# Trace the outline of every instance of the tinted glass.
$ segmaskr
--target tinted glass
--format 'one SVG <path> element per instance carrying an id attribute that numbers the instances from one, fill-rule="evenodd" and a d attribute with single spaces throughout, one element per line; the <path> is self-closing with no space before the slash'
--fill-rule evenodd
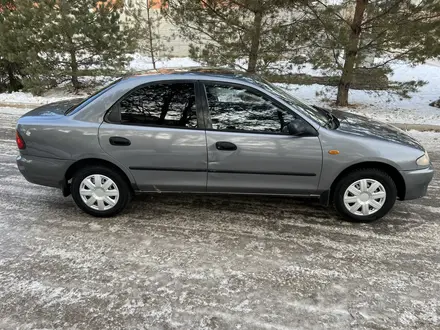
<path id="1" fill-rule="evenodd" d="M 127 124 L 150 125 L 158 125 L 193 128 L 197 128 L 197 122 L 195 100 L 194 84 L 188 83 L 177 83 L 175 84 L 161 84 L 149 85 L 135 90 L 120 102 L 121 123 Z"/>
<path id="2" fill-rule="evenodd" d="M 323 110 L 318 109 L 308 105 L 305 103 L 294 97 L 284 89 L 270 83 L 258 76 L 254 76 L 253 79 L 251 77 L 249 80 L 277 96 L 287 103 L 295 109 L 295 111 L 300 111 L 304 113 L 315 120 L 319 124 L 322 126 L 327 126 L 329 119 L 327 113 Z"/>
<path id="3" fill-rule="evenodd" d="M 82 101 L 66 110 L 65 115 L 68 115 L 79 110 L 83 107 L 91 102 L 101 95 L 103 94 L 113 87 L 120 81 L 121 81 L 121 77 L 108 85 L 102 88 L 86 98 Z"/>
<path id="4" fill-rule="evenodd" d="M 215 84 L 215 85 L 205 85 L 207 95 L 213 129 L 220 130 L 232 130 L 252 132 L 288 134 L 287 128 L 287 124 L 296 117 L 294 113 L 280 108 L 262 96 L 255 93 L 244 88 Z"/>

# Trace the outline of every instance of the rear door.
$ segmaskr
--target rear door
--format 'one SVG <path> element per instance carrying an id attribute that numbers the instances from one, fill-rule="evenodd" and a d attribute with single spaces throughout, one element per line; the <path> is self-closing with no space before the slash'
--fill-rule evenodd
<path id="1" fill-rule="evenodd" d="M 125 96 L 111 108 L 99 130 L 100 146 L 118 162 L 130 169 L 140 190 L 145 191 L 189 191 L 202 192 L 206 191 L 207 175 L 207 150 L 203 116 L 200 105 L 196 100 L 196 81 L 179 81 L 177 82 L 157 82 L 138 87 L 133 90 Z"/>
<path id="2" fill-rule="evenodd" d="M 316 192 L 320 177 L 322 162 L 322 150 L 318 136 L 305 136 L 301 137 L 289 135 L 286 125 L 294 118 L 300 118 L 290 109 L 285 107 L 261 92 L 249 87 L 221 82 L 204 83 L 206 94 L 203 104 L 207 112 L 208 182 L 208 192 L 215 192 L 258 193 L 273 194 L 312 194 Z"/>

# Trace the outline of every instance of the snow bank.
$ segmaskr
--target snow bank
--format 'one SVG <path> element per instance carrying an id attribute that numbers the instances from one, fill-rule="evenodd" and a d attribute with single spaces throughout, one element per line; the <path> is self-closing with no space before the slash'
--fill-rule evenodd
<path id="1" fill-rule="evenodd" d="M 349 100 L 353 107 L 345 108 L 340 109 L 359 114 L 382 121 L 391 123 L 414 124 L 423 124 L 440 125 L 440 109 L 429 106 L 430 99 L 435 93 L 435 83 L 430 83 L 424 87 L 410 99 L 401 99 L 384 91 L 373 91 L 351 90 Z M 336 96 L 337 88 L 314 84 L 315 85 L 289 85 L 281 84 L 281 86 L 289 90 L 291 94 L 309 103 L 316 104 L 324 104 L 328 106 L 328 102 L 323 102 L 322 97 L 323 93 L 333 101 Z"/>
<path id="2" fill-rule="evenodd" d="M 157 68 L 168 68 L 189 67 L 200 66 L 200 63 L 194 61 L 189 58 L 172 58 L 168 60 L 158 60 L 156 63 Z M 150 57 L 139 54 L 135 54 L 135 55 L 129 65 L 129 69 L 134 71 L 147 70 L 154 69 Z"/>
<path id="3" fill-rule="evenodd" d="M 407 133 L 419 141 L 429 152 L 438 151 L 440 150 L 440 133 L 434 132 L 420 132 L 418 131 L 412 130 Z"/>
<path id="4" fill-rule="evenodd" d="M 5 93 L 0 93 L 0 104 L 10 104 L 25 105 L 23 106 L 30 105 L 34 105 L 45 104 L 62 100 L 78 97 L 78 95 L 70 95 L 60 91 L 57 93 L 53 93 L 49 96 L 34 96 L 30 93 L 21 92 Z"/>
<path id="5" fill-rule="evenodd" d="M 343 108 L 343 110 L 356 113 L 382 121 L 395 123 L 414 124 L 423 124 L 440 125 L 440 109 L 429 106 L 429 103 L 440 98 L 440 62 L 431 61 L 424 64 L 413 66 L 402 62 L 391 65 L 393 73 L 389 75 L 389 80 L 401 82 L 413 80 L 422 80 L 428 82 L 415 93 L 410 93 L 411 99 L 401 98 L 387 91 L 376 91 L 350 90 L 349 95 L 349 102 L 354 106 L 350 108 Z M 332 100 L 336 97 L 337 88 L 314 84 L 315 85 L 283 85 L 295 96 L 301 98 L 310 103 L 318 104 L 322 102 L 323 94 Z"/>

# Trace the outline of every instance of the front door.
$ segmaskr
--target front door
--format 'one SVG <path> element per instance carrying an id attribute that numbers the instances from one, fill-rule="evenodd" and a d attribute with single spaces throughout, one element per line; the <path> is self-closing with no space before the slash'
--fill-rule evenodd
<path id="1" fill-rule="evenodd" d="M 208 176 L 208 192 L 215 192 L 256 193 L 277 194 L 312 194 L 316 192 L 320 177 L 322 162 L 322 150 L 318 136 L 309 136 L 299 137 L 290 135 L 287 131 L 287 125 L 293 118 L 299 118 L 293 111 L 276 102 L 266 95 L 258 91 L 242 86 L 223 83 L 205 83 L 206 98 L 205 107 L 209 114 L 207 118 Z"/>
<path id="2" fill-rule="evenodd" d="M 113 106 L 99 130 L 99 137 L 102 148 L 119 163 L 130 169 L 140 190 L 145 191 L 187 191 L 202 192 L 206 191 L 207 151 L 205 133 L 202 114 L 195 95 L 195 84 L 191 82 L 159 82 L 137 87 Z"/>

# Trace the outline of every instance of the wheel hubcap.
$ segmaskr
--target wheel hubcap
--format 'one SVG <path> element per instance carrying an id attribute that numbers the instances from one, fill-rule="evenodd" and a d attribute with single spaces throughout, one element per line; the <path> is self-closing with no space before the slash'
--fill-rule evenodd
<path id="1" fill-rule="evenodd" d="M 119 199 L 119 191 L 117 186 L 115 182 L 106 176 L 99 174 L 94 174 L 87 177 L 81 182 L 80 187 L 80 194 L 81 198 L 86 205 L 92 209 L 102 211 L 108 210 L 114 207 L 117 203 Z"/>
<path id="2" fill-rule="evenodd" d="M 351 213 L 355 215 L 365 216 L 373 214 L 380 210 L 384 205 L 386 198 L 386 191 L 383 185 L 379 181 L 372 179 L 361 179 L 351 184 L 345 191 L 343 200 L 345 206 L 349 211 Z"/>

